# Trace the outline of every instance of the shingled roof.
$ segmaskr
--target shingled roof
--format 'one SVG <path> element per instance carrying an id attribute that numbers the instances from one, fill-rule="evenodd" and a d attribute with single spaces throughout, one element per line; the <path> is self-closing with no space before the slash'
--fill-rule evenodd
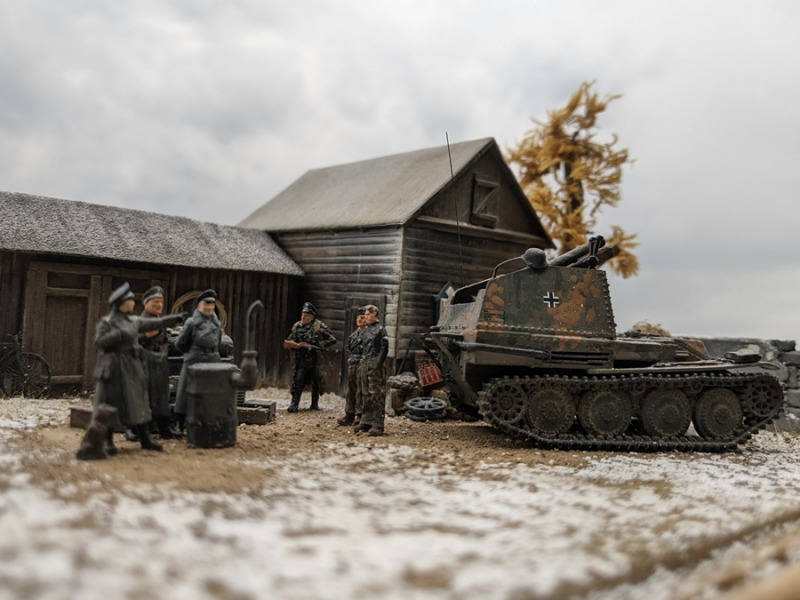
<path id="1" fill-rule="evenodd" d="M 67 200 L 0 191 L 0 250 L 81 256 L 125 261 L 190 267 L 264 272 L 302 276 L 303 270 L 264 232 L 203 222 L 186 218 Z"/>
<path id="2" fill-rule="evenodd" d="M 451 182 L 450 156 L 454 175 L 458 173 L 487 152 L 495 150 L 503 163 L 497 144 L 492 137 L 452 144 L 449 153 L 446 145 L 309 171 L 237 225 L 275 232 L 290 231 L 330 230 L 407 224 L 435 194 Z M 538 223 L 538 219 L 520 188 L 519 193 L 520 201 L 530 213 L 531 219 Z M 509 168 L 509 178 L 516 182 Z"/>

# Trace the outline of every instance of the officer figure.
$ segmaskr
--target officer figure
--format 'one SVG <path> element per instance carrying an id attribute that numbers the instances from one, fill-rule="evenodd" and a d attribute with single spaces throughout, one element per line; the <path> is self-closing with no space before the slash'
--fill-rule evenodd
<path id="1" fill-rule="evenodd" d="M 300 398 L 306 385 L 311 384 L 311 410 L 319 410 L 319 396 L 322 390 L 322 380 L 320 360 L 320 352 L 335 344 L 336 340 L 329 328 L 321 321 L 316 318 L 317 310 L 311 303 L 305 302 L 301 311 L 301 319 L 293 325 L 290 333 L 283 343 L 283 347 L 291 351 L 292 366 L 293 370 L 292 396 L 288 412 L 293 413 L 298 411 Z"/>
<path id="2" fill-rule="evenodd" d="M 99 352 L 95 372 L 97 384 L 94 402 L 95 409 L 101 404 L 108 404 L 118 409 L 117 416 L 121 424 L 134 430 L 143 449 L 162 451 L 163 447 L 150 439 L 149 428 L 151 413 L 147 391 L 147 381 L 141 356 L 143 351 L 139 343 L 139 336 L 142 332 L 159 330 L 182 321 L 185 313 L 157 318 L 136 317 L 132 314 L 135 306 L 134 296 L 127 282 L 110 294 L 109 303 L 112 307 L 111 312 L 100 320 L 96 328 L 95 344 Z M 106 443 L 106 452 L 112 455 L 117 453 L 113 440 L 113 426 L 110 426 Z"/>
<path id="3" fill-rule="evenodd" d="M 140 333 L 139 342 L 144 350 L 143 357 L 148 383 L 148 394 L 151 413 L 161 439 L 168 439 L 176 437 L 170 428 L 169 381 L 168 344 L 166 329 Z M 164 290 L 159 286 L 155 286 L 146 291 L 142 300 L 145 309 L 140 316 L 150 318 L 159 317 L 163 314 L 164 304 Z"/>
<path id="4" fill-rule="evenodd" d="M 363 334 L 366 326 L 365 317 L 365 310 L 363 307 L 358 309 L 356 320 L 357 328 L 350 335 L 347 341 L 345 349 L 347 364 L 347 391 L 345 405 L 345 415 L 336 421 L 341 426 L 352 425 L 355 421 L 360 419 L 363 408 L 363 395 L 361 391 L 358 371 L 363 353 L 363 348 L 365 340 Z"/>
<path id="5" fill-rule="evenodd" d="M 191 318 L 187 320 L 174 345 L 183 355 L 183 363 L 178 386 L 174 411 L 178 424 L 178 429 L 182 432 L 185 424 L 188 407 L 188 394 L 187 383 L 189 366 L 200 363 L 220 363 L 222 355 L 232 354 L 232 340 L 223 333 L 220 321 L 215 312 L 217 297 L 217 293 L 212 289 L 207 289 L 198 296 L 197 307 Z"/>

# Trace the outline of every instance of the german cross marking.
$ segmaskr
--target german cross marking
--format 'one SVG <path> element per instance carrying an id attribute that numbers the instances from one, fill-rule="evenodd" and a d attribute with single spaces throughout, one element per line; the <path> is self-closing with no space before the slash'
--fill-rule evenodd
<path id="1" fill-rule="evenodd" d="M 548 292 L 547 294 L 543 296 L 543 301 L 547 304 L 549 308 L 553 308 L 558 306 L 562 300 L 552 292 Z"/>

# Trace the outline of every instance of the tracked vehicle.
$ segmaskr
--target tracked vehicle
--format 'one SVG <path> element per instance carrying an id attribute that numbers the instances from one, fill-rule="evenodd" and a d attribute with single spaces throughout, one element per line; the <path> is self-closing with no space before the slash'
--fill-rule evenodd
<path id="1" fill-rule="evenodd" d="M 453 402 L 477 409 L 487 422 L 510 435 L 546 448 L 653 451 L 724 451 L 734 449 L 781 414 L 784 393 L 778 380 L 755 364 L 711 358 L 700 340 L 642 334 L 617 335 L 605 272 L 596 268 L 615 254 L 599 236 L 588 243 L 548 262 L 542 250 L 528 249 L 521 257 L 524 268 L 500 275 L 498 266 L 490 279 L 458 289 L 425 340 L 451 390 Z"/>

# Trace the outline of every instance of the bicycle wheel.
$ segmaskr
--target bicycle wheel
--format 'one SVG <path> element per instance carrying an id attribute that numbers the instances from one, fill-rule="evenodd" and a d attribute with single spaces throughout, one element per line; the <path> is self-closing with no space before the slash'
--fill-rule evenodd
<path id="1" fill-rule="evenodd" d="M 50 380 L 50 369 L 44 358 L 35 353 L 23 352 L 9 360 L 4 361 L 2 375 L 0 379 L 4 393 L 8 396 L 20 396 L 32 398 L 42 397 L 48 391 Z"/>

